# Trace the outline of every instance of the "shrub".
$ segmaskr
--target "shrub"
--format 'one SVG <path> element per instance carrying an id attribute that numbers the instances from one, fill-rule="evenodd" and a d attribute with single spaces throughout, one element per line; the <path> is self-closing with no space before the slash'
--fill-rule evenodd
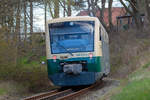
<path id="1" fill-rule="evenodd" d="M 135 30 L 128 30 L 130 31 L 125 31 L 117 33 L 111 33 L 109 37 L 110 37 L 110 54 L 111 68 L 111 72 L 110 76 L 117 77 L 117 78 L 126 77 L 128 75 L 138 67 L 140 67 L 142 62 L 142 60 L 140 59 L 146 60 L 142 58 L 143 56 L 141 55 L 145 55 L 144 53 L 150 50 L 150 46 L 149 42 L 150 40 L 149 33 L 146 31 L 142 33 Z"/>

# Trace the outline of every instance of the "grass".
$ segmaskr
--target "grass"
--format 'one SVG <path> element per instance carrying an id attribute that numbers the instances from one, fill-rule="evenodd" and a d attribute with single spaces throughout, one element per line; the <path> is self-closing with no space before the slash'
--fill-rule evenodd
<path id="1" fill-rule="evenodd" d="M 18 46 L 16 43 L 17 42 L 10 39 L 7 40 L 9 41 L 5 41 L 5 39 L 0 37 L 0 47 L 1 45 L 0 52 L 0 95 L 4 95 L 3 94 L 10 96 L 23 94 L 24 96 L 24 93 L 38 93 L 38 92 L 50 90 L 52 87 L 48 78 L 47 69 L 46 64 L 44 65 L 41 64 L 41 61 L 45 61 L 46 63 L 45 50 L 45 42 L 41 41 L 35 41 L 35 43 L 33 39 L 34 45 L 33 43 L 23 42 L 23 41 L 18 43 L 20 44 Z M 40 40 L 39 38 L 36 39 Z M 17 45 L 17 49 L 16 46 Z M 1 100 L 1 96 L 0 98 Z"/>
<path id="2" fill-rule="evenodd" d="M 0 88 L 0 95 L 3 95 L 7 93 L 7 90 L 3 88 Z"/>
<path id="3" fill-rule="evenodd" d="M 136 71 L 130 75 L 129 74 L 129 78 L 128 81 L 126 85 L 122 86 L 122 90 L 118 93 L 112 96 L 111 99 L 112 100 L 150 100 L 150 94 L 149 96 L 150 90 L 150 71 L 149 66 L 150 68 L 150 63 L 145 64 L 143 67 L 140 68 Z"/>
<path id="4" fill-rule="evenodd" d="M 29 57 L 23 57 L 18 60 L 18 66 L 22 65 L 20 66 L 22 67 L 27 67 L 31 66 L 36 67 L 34 66 L 38 67 L 41 66 L 41 62 L 44 61 L 46 62 L 46 57 L 45 56 L 41 56 L 39 60 L 37 61 L 34 60 L 30 61 L 29 62 Z"/>
<path id="5" fill-rule="evenodd" d="M 122 91 L 120 91 L 122 92 L 118 94 L 111 99 L 114 100 L 150 100 L 150 94 L 149 96 L 150 90 L 150 79 L 144 79 L 137 81 L 133 81 L 130 83 L 128 83 L 128 85 L 124 87 Z"/>
<path id="6" fill-rule="evenodd" d="M 22 98 L 32 94 L 33 93 L 29 93 L 27 86 L 17 82 L 10 80 L 6 81 L 0 81 L 0 100 L 6 100 L 5 96 L 6 97 L 8 98 L 6 99 L 10 99 L 11 97 L 11 100 L 19 100 L 19 98 Z M 14 98 L 16 99 L 13 99 Z"/>
<path id="7" fill-rule="evenodd" d="M 150 62 L 148 63 L 147 64 L 142 67 L 144 68 L 148 68 L 150 66 Z"/>
<path id="8" fill-rule="evenodd" d="M 40 60 L 31 60 L 30 62 L 28 57 L 23 57 L 18 60 L 17 66 L 1 66 L 0 69 L 0 80 L 3 81 L 7 81 L 12 80 L 20 84 L 21 85 L 26 86 L 22 88 L 26 88 L 31 92 L 38 92 L 52 88 L 51 87 L 50 82 L 48 78 L 47 72 L 47 68 L 46 65 L 42 65 L 41 62 L 42 61 L 46 61 L 46 57 L 44 56 L 42 56 L 42 57 L 38 59 Z M 39 88 L 40 86 L 40 90 Z"/>

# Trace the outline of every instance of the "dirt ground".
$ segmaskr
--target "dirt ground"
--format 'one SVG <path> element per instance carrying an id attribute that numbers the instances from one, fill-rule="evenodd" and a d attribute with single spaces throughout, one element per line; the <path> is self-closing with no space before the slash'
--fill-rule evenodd
<path id="1" fill-rule="evenodd" d="M 29 94 L 26 88 L 24 87 L 26 86 L 23 86 L 13 81 L 1 81 L 0 84 L 0 100 L 19 100 L 24 97 L 29 95 L 33 95 L 31 94 Z"/>
<path id="2" fill-rule="evenodd" d="M 119 86 L 120 82 L 118 80 L 108 79 L 110 78 L 107 78 L 103 79 L 103 81 L 105 83 L 101 84 L 104 86 L 98 86 L 97 88 L 93 89 L 82 96 L 76 98 L 73 100 L 100 100 L 109 92 L 114 88 Z M 110 100 L 108 99 L 110 98 L 106 99 L 104 100 Z"/>
<path id="3" fill-rule="evenodd" d="M 99 86 L 93 89 L 82 96 L 78 97 L 75 99 L 73 100 L 100 100 L 102 96 L 103 97 L 105 95 L 114 88 L 118 86 L 120 83 L 119 81 L 110 79 L 109 78 L 105 78 L 104 80 L 103 78 L 103 82 L 102 86 Z M 12 81 L 8 81 L 10 82 L 0 82 L 0 88 L 3 88 L 7 91 L 4 94 L 0 95 L 0 100 L 19 100 L 30 95 L 35 95 L 33 94 L 28 94 L 28 93 L 26 90 L 22 90 L 22 86 L 17 86 L 19 85 Z M 22 94 L 22 93 L 26 93 L 27 94 Z"/>

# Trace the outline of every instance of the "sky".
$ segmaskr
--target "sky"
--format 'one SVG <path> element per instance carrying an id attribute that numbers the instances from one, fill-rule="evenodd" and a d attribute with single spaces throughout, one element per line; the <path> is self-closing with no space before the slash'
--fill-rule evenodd
<path id="1" fill-rule="evenodd" d="M 34 26 L 34 31 L 37 32 L 44 32 L 45 31 L 44 18 L 44 9 L 35 7 L 34 10 L 34 16 L 35 14 L 34 19 L 34 24 L 33 22 Z M 119 0 L 114 0 L 113 5 L 113 7 L 123 7 L 120 2 L 117 1 Z M 79 11 L 73 11 L 72 14 L 72 16 L 76 16 L 78 12 L 79 14 Z M 50 14 L 51 13 L 47 12 L 47 20 L 53 19 L 50 17 Z M 106 3 L 106 7 L 108 7 L 108 3 Z M 61 17 L 64 15 L 60 14 L 60 18 Z"/>

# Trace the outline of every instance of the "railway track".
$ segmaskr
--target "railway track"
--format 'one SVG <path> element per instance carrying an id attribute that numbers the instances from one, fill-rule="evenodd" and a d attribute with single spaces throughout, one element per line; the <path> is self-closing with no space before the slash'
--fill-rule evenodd
<path id="1" fill-rule="evenodd" d="M 77 97 L 86 93 L 92 89 L 98 86 L 98 85 L 102 85 L 104 83 L 101 81 L 99 82 L 98 82 L 90 86 L 83 88 L 79 89 L 81 88 L 77 89 L 79 88 L 74 89 L 72 88 L 63 90 L 59 91 L 61 90 L 56 90 L 44 93 L 43 93 L 29 97 L 22 99 L 25 100 L 71 100 L 76 97 Z"/>

